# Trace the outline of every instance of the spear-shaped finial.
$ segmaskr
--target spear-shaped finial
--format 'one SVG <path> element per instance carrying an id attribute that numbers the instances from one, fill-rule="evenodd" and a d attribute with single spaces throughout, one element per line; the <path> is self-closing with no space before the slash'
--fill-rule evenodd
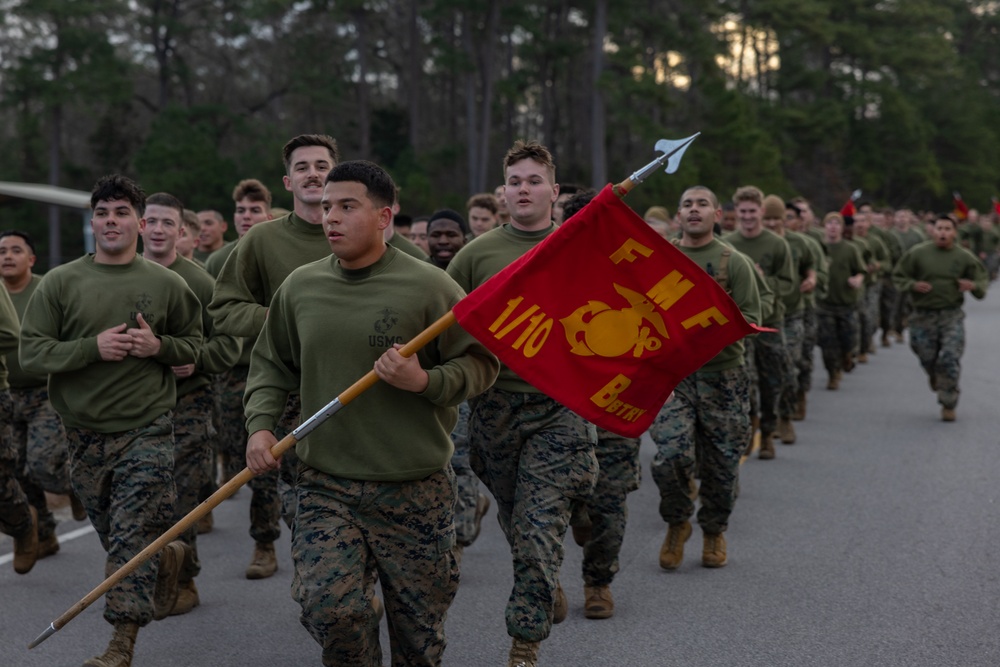
<path id="1" fill-rule="evenodd" d="M 651 162 L 635 172 L 626 180 L 614 186 L 614 193 L 620 197 L 624 197 L 636 185 L 642 182 L 655 171 L 662 166 L 666 165 L 665 171 L 669 174 L 675 173 L 679 167 L 683 154 L 690 145 L 700 134 L 699 132 L 684 139 L 674 140 L 661 139 L 656 143 L 654 149 L 663 153 Z"/>

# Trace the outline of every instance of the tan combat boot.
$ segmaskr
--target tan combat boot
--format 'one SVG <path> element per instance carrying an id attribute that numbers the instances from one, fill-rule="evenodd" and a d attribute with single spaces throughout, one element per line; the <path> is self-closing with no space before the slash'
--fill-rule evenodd
<path id="1" fill-rule="evenodd" d="M 540 642 L 527 641 L 513 638 L 509 656 L 508 667 L 537 667 Z"/>
<path id="2" fill-rule="evenodd" d="M 609 586 L 585 586 L 585 617 L 589 619 L 604 619 L 612 617 L 614 613 L 614 602 Z"/>
<path id="3" fill-rule="evenodd" d="M 251 580 L 267 578 L 273 575 L 277 569 L 277 564 L 273 542 L 269 543 L 256 542 L 255 548 L 252 560 L 245 573 L 246 578 Z"/>
<path id="4" fill-rule="evenodd" d="M 114 633 L 105 652 L 86 661 L 82 667 L 131 667 L 135 642 L 139 628 L 138 624 L 125 622 L 127 623 L 116 623 L 114 627 Z"/>
<path id="5" fill-rule="evenodd" d="M 790 419 L 780 418 L 779 421 L 777 434 L 783 444 L 790 445 L 795 443 L 796 439 L 796 435 L 794 427 Z"/>
<path id="6" fill-rule="evenodd" d="M 178 595 L 178 578 L 185 555 L 186 545 L 179 541 L 173 541 L 166 545 L 160 553 L 160 561 L 153 598 L 153 620 L 161 620 L 167 617 L 175 606 Z"/>
<path id="7" fill-rule="evenodd" d="M 213 513 L 210 511 L 196 522 L 196 526 L 197 534 L 200 535 L 212 532 L 214 525 Z"/>
<path id="8" fill-rule="evenodd" d="M 775 459 L 774 437 L 774 433 L 761 433 L 760 450 L 757 458 L 763 460 Z"/>
<path id="9" fill-rule="evenodd" d="M 88 517 L 86 510 L 80 499 L 76 494 L 71 492 L 69 495 L 72 515 L 75 521 L 82 521 L 87 519 Z"/>
<path id="10" fill-rule="evenodd" d="M 553 607 L 553 623 L 556 624 L 563 622 L 568 616 L 568 601 L 563 589 L 560 583 L 557 583 L 557 588 L 554 594 Z"/>
<path id="11" fill-rule="evenodd" d="M 806 418 L 807 402 L 807 392 L 800 390 L 797 395 L 796 406 L 795 412 L 791 418 L 795 421 L 802 421 Z"/>
<path id="12" fill-rule="evenodd" d="M 173 616 L 182 615 L 188 613 L 200 604 L 200 598 L 194 580 L 191 580 L 183 584 L 179 585 L 176 601 L 169 615 Z"/>
<path id="13" fill-rule="evenodd" d="M 51 533 L 47 538 L 39 540 L 37 554 L 37 559 L 42 559 L 52 555 L 58 552 L 60 548 L 60 544 L 55 533 Z"/>
<path id="14" fill-rule="evenodd" d="M 827 385 L 827 390 L 837 390 L 842 376 L 841 371 L 837 370 L 839 371 L 834 371 L 830 374 Z"/>
<path id="15" fill-rule="evenodd" d="M 691 535 L 692 529 L 690 522 L 685 521 L 681 523 L 670 524 L 659 554 L 659 563 L 661 568 L 668 570 L 674 570 L 679 567 L 683 559 L 684 545 Z"/>
<path id="16" fill-rule="evenodd" d="M 942 408 L 941 415 L 942 420 L 946 422 L 955 422 L 956 418 L 955 408 Z"/>
<path id="17" fill-rule="evenodd" d="M 702 563 L 704 567 L 711 568 L 719 568 L 725 566 L 727 562 L 726 541 L 723 533 L 704 533 L 703 538 L 703 548 Z"/>
<path id="18" fill-rule="evenodd" d="M 38 557 L 39 542 L 38 537 L 38 519 L 36 507 L 29 506 L 31 526 L 22 536 L 14 538 L 14 551 L 13 566 L 16 573 L 21 574 L 26 574 L 33 568 Z"/>

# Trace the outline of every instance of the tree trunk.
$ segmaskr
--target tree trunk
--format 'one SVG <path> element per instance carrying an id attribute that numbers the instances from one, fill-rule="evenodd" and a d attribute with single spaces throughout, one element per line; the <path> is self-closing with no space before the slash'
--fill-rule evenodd
<path id="1" fill-rule="evenodd" d="M 419 0 L 411 0 L 408 20 L 409 46 L 408 78 L 407 85 L 409 96 L 408 104 L 409 122 L 408 135 L 410 147 L 415 156 L 419 152 L 421 97 L 420 93 L 423 86 L 422 77 L 422 41 L 418 22 L 419 6 Z"/>
<path id="2" fill-rule="evenodd" d="M 601 188 L 607 181 L 606 146 L 606 119 L 603 93 L 600 86 L 600 79 L 604 69 L 604 58 L 603 43 L 608 27 L 608 9 L 607 0 L 596 0 L 592 52 L 592 64 L 591 83 L 592 87 L 591 128 L 591 183 L 594 188 Z"/>
<path id="3" fill-rule="evenodd" d="M 49 162 L 49 184 L 53 186 L 59 186 L 61 169 L 61 139 L 62 111 L 61 104 L 56 102 L 51 111 L 51 116 Z M 49 247 L 49 269 L 53 268 L 61 264 L 61 237 L 60 210 L 58 206 L 50 205 L 48 211 Z"/>
<path id="4" fill-rule="evenodd" d="M 476 83 L 476 63 L 474 41 L 473 11 L 465 11 L 462 16 L 462 42 L 463 50 L 468 60 L 468 65 L 463 77 L 465 97 L 467 172 L 468 176 L 467 188 L 470 194 L 475 192 L 479 179 L 477 168 L 481 161 L 478 154 L 481 147 L 478 135 L 479 128 Z"/>
<path id="5" fill-rule="evenodd" d="M 478 163 L 476 167 L 476 179 L 469 193 L 471 195 L 486 189 L 491 131 L 495 76 L 495 56 L 496 34 L 498 29 L 500 10 L 500 0 L 491 0 L 485 29 L 486 37 L 481 67 L 482 75 L 481 124 L 478 133 L 479 144 L 478 155 Z"/>
<path id="6" fill-rule="evenodd" d="M 364 8 L 352 12 L 357 32 L 357 38 L 356 47 L 358 55 L 358 66 L 359 78 L 357 92 L 358 107 L 357 114 L 359 125 L 359 155 L 364 159 L 371 159 L 371 139 L 370 92 L 367 80 L 368 66 L 368 29 L 367 16 Z"/>

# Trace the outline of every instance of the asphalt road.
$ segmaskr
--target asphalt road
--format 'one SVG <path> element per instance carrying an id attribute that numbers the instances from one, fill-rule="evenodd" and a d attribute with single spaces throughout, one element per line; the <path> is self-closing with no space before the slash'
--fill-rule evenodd
<path id="1" fill-rule="evenodd" d="M 944 423 L 917 360 L 905 344 L 882 350 L 844 379 L 839 392 L 825 391 L 825 373 L 815 375 L 807 420 L 798 424 L 799 444 L 779 447 L 776 461 L 750 460 L 743 466 L 741 492 L 728 534 L 730 565 L 717 571 L 700 567 L 700 531 L 695 529 L 684 565 L 674 573 L 660 570 L 656 558 L 666 528 L 656 511 L 658 497 L 647 468 L 653 445 L 645 441 L 643 487 L 630 497 L 630 519 L 619 572 L 613 587 L 618 609 L 613 619 L 594 621 L 583 618 L 579 549 L 569 540 L 562 579 L 571 604 L 570 616 L 542 646 L 542 665 L 560 666 L 928 666 L 1000 666 L 1000 536 L 997 532 L 1000 431 L 1000 359 L 995 338 L 1000 329 L 1000 294 L 991 294 L 986 301 L 967 303 L 967 345 L 957 423 Z M 253 547 L 247 532 L 249 491 L 244 489 L 216 511 L 216 531 L 200 539 L 204 570 L 198 581 L 203 604 L 190 614 L 155 623 L 140 631 L 135 667 L 190 665 L 224 667 L 259 665 L 282 667 L 320 664 L 320 650 L 297 621 L 297 606 L 289 596 L 291 565 L 286 531 L 279 546 L 279 573 L 269 580 L 249 581 L 242 577 Z M 24 576 L 15 575 L 9 563 L 10 539 L 0 540 L 0 667 L 74 667 L 103 650 L 110 633 L 97 603 L 36 649 L 25 648 L 51 622 L 101 581 L 104 556 L 95 534 L 62 511 L 62 550 Z M 448 618 L 446 666 L 505 665 L 509 643 L 502 616 L 512 576 L 507 547 L 491 513 L 479 542 L 465 551 L 462 584 Z"/>

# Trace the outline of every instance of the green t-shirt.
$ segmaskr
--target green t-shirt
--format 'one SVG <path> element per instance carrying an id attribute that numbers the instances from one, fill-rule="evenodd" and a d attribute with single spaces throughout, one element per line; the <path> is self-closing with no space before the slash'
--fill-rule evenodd
<path id="1" fill-rule="evenodd" d="M 761 318 L 761 303 L 755 276 L 757 271 L 749 258 L 714 237 L 711 242 L 703 246 L 695 248 L 679 245 L 675 246 L 710 275 L 717 280 L 723 261 L 723 254 L 726 250 L 730 253 L 725 265 L 726 278 L 725 283 L 726 290 L 749 322 L 759 325 Z M 720 371 L 743 365 L 745 347 L 741 339 L 723 349 L 713 358 L 704 364 L 699 370 L 707 372 Z"/>
<path id="2" fill-rule="evenodd" d="M 483 234 L 464 246 L 454 257 L 448 267 L 447 272 L 467 294 L 477 288 L 524 254 L 557 229 L 554 223 L 544 230 L 533 232 L 522 231 L 507 223 Z M 520 377 L 505 365 L 501 364 L 500 374 L 495 384 L 496 388 L 515 393 L 542 393 Z"/>
<path id="3" fill-rule="evenodd" d="M 49 399 L 67 427 L 89 429 L 104 433 L 113 433 L 144 427 L 176 405 L 176 383 L 171 367 L 196 362 L 202 342 L 201 304 L 179 275 L 140 256 L 123 265 L 99 264 L 91 254 L 50 270 L 42 279 L 27 307 L 23 321 L 20 354 L 21 366 L 28 372 L 49 374 Z M 97 335 L 124 323 L 129 328 L 139 327 L 136 318 L 140 312 L 160 341 L 160 352 L 150 359 L 127 356 L 121 361 L 102 361 L 98 347 Z"/>
<path id="4" fill-rule="evenodd" d="M 959 290 L 958 279 L 967 279 L 975 282 L 975 289 L 970 293 L 979 300 L 985 297 L 988 282 L 988 277 L 984 266 L 972 253 L 956 244 L 950 249 L 939 248 L 932 240 L 915 246 L 905 253 L 893 272 L 893 281 L 899 291 L 910 293 L 914 309 L 929 310 L 940 310 L 958 308 L 964 303 L 964 293 Z M 912 290 L 914 282 L 929 282 L 933 288 L 926 294 Z"/>
<path id="5" fill-rule="evenodd" d="M 331 255 L 331 251 L 321 225 L 308 223 L 292 213 L 287 216 L 251 227 L 235 247 L 217 279 L 214 296 L 208 310 L 219 330 L 230 335 L 256 338 L 262 327 L 274 293 L 287 276 L 298 267 Z"/>
<path id="6" fill-rule="evenodd" d="M 392 344 L 406 343 L 446 314 L 465 294 L 443 271 L 388 246 L 382 259 L 362 270 L 344 270 L 333 255 L 295 270 L 275 294 L 262 334 L 254 347 L 244 401 L 247 433 L 274 429 L 284 409 L 288 393 L 301 387 L 303 416 L 315 414 L 347 388 L 371 371 L 375 362 Z M 455 324 L 416 353 L 422 367 L 428 371 L 429 384 L 423 393 L 406 392 L 379 380 L 295 446 L 299 458 L 309 466 L 339 477 L 362 480 L 399 481 L 422 479 L 446 466 L 454 450 L 449 436 L 457 421 L 457 404 L 489 388 L 500 365 L 486 348 Z"/>
<path id="7" fill-rule="evenodd" d="M 48 379 L 47 374 L 29 373 L 23 370 L 20 365 L 17 352 L 6 354 L 6 362 L 9 375 L 8 380 L 11 387 L 20 388 L 33 388 L 46 386 Z M 29 301 L 41 281 L 41 276 L 32 274 L 31 280 L 25 288 L 17 293 L 8 293 L 18 316 L 18 321 L 22 320 Z"/>

